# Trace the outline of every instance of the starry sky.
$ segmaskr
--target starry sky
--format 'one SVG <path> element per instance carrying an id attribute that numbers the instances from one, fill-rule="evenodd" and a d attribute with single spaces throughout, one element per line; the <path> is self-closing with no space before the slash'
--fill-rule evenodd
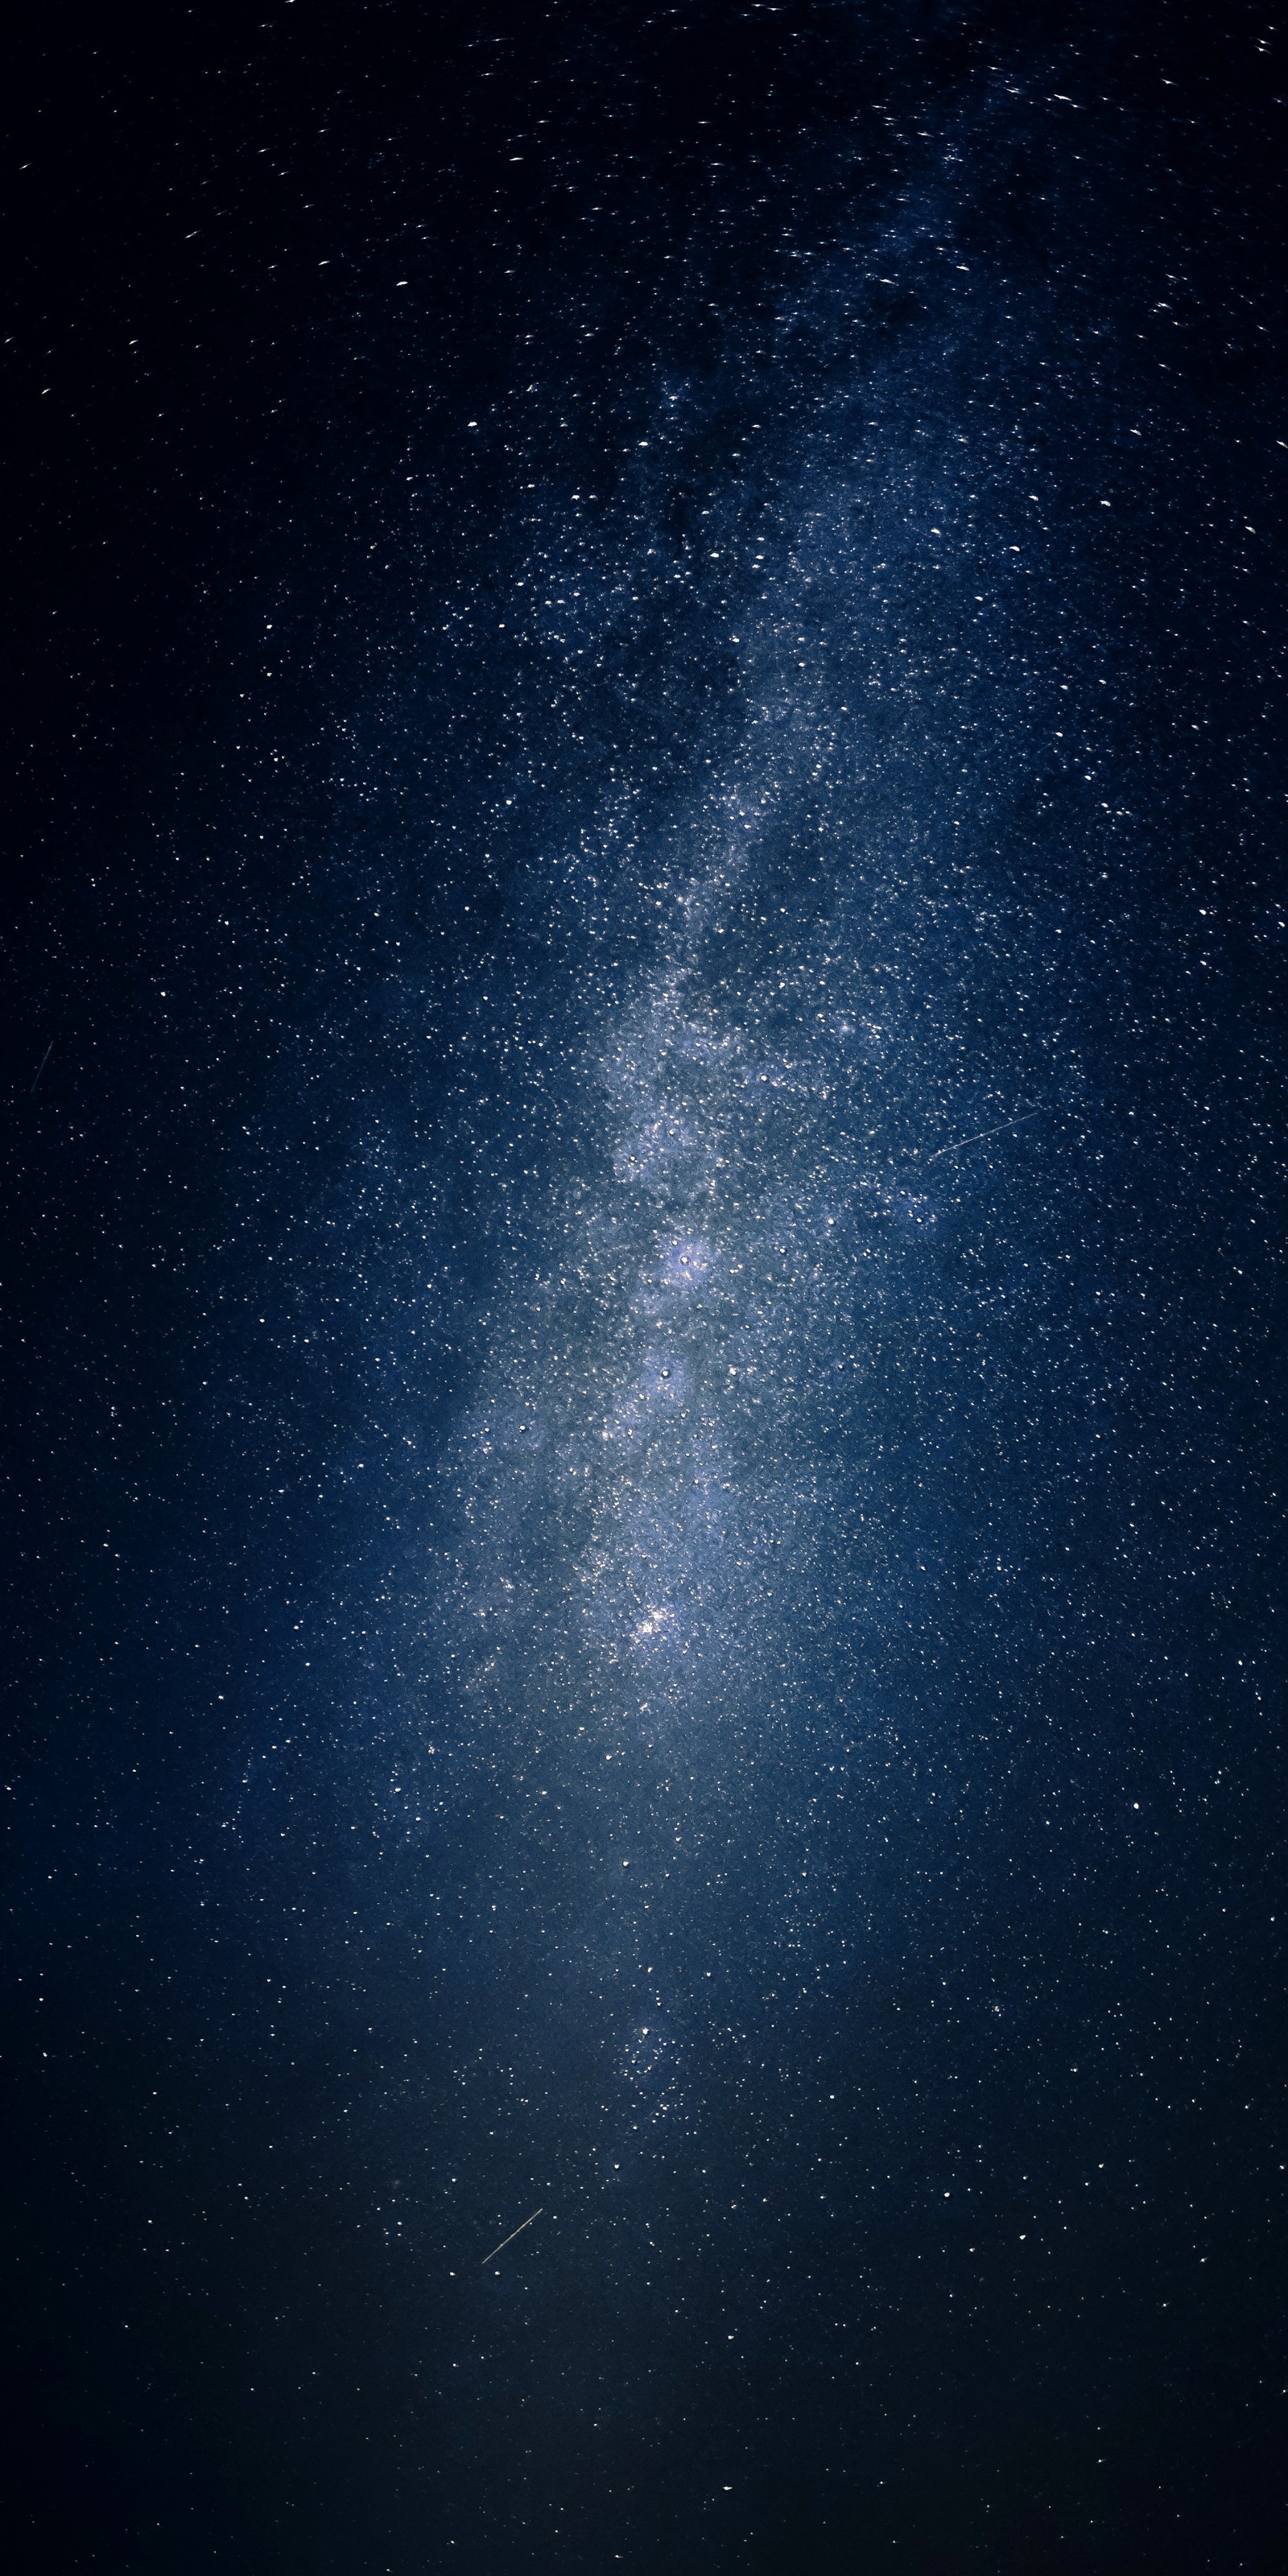
<path id="1" fill-rule="evenodd" d="M 7 120 L 8 852 L 3 927 L 7 1668 L 4 2122 L 9 2563 L 42 2576 L 376 2576 L 913 2570 L 913 2576 L 1269 2576 L 1288 2562 L 1284 2072 L 1285 746 L 1284 40 L 1257 11 L 770 0 L 453 10 L 392 0 L 199 6 L 160 26 L 136 10 L 21 35 Z"/>

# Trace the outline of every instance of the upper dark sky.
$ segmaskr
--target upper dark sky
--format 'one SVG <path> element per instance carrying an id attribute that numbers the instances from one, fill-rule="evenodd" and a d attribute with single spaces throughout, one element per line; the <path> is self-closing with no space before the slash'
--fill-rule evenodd
<path id="1" fill-rule="evenodd" d="M 5 2185 L 11 2251 L 8 2545 L 40 2576 L 407 2576 L 897 2567 L 927 2576 L 1179 2576 L 1285 2564 L 1283 2005 L 1284 472 L 1282 39 L 1256 13 L 763 5 L 461 12 L 274 4 L 24 29 L 9 85 L 4 1237 L 10 1670 Z"/>

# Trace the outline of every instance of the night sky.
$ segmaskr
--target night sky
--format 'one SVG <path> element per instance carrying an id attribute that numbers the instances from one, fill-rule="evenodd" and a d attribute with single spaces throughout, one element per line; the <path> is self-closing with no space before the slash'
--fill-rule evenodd
<path id="1" fill-rule="evenodd" d="M 1284 1704 L 1285 1232 L 1288 37 L 1245 6 L 972 7 L 963 0 L 201 6 L 27 17 L 6 77 L 4 1132 L 8 1842 L 4 1938 L 5 2564 L 28 2576 L 871 2576 L 1279 2576 L 1288 2566 Z"/>

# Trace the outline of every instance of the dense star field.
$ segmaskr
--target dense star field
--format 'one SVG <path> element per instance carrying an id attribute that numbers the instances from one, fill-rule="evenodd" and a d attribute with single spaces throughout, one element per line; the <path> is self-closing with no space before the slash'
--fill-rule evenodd
<path id="1" fill-rule="evenodd" d="M 9 127 L 9 856 L 3 942 L 11 1720 L 6 1918 L 7 2564 L 47 2576 L 376 2576 L 913 2570 L 913 2576 L 1268 2576 L 1288 2563 L 1282 1708 L 1285 1136 L 1285 41 L 1254 11 L 768 5 L 470 11 L 269 1 L 24 36 Z"/>

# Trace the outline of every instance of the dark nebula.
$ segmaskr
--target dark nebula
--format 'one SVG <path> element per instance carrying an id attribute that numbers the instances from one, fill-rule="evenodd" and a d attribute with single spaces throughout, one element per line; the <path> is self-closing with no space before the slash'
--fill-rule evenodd
<path id="1" fill-rule="evenodd" d="M 203 5 L 24 23 L 8 81 L 6 1122 L 8 1725 L 5 2564 L 29 2576 L 719 2576 L 1275 2576 L 1288 2566 L 1284 1921 L 1285 553 L 1288 38 L 1250 10 L 712 0 L 656 6 Z"/>

